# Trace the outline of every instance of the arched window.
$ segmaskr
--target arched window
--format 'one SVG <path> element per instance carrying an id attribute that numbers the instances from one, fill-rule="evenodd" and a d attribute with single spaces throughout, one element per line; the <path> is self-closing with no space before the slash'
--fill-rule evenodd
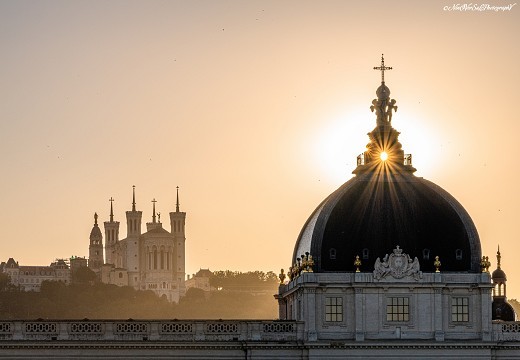
<path id="1" fill-rule="evenodd" d="M 169 270 L 170 268 L 170 253 L 168 250 L 165 255 L 166 257 L 166 269 Z"/>
<path id="2" fill-rule="evenodd" d="M 463 254 L 461 249 L 456 249 L 455 253 L 456 259 L 457 260 L 462 260 Z"/>
<path id="3" fill-rule="evenodd" d="M 153 269 L 156 270 L 157 268 L 157 260 L 158 262 L 157 255 L 157 251 L 158 250 L 154 249 L 153 254 L 153 262 L 154 264 Z"/>
<path id="4" fill-rule="evenodd" d="M 123 273 L 121 272 L 119 272 L 119 278 L 123 278 Z"/>
<path id="5" fill-rule="evenodd" d="M 423 249 L 422 253 L 423 255 L 423 260 L 429 260 L 430 256 L 430 250 L 428 249 Z"/>
<path id="6" fill-rule="evenodd" d="M 164 250 L 165 249 L 161 248 L 160 253 L 160 269 L 163 270 L 164 268 Z"/>
<path id="7" fill-rule="evenodd" d="M 329 258 L 333 260 L 337 259 L 336 258 L 336 250 L 335 248 L 331 248 L 329 251 Z"/>
<path id="8" fill-rule="evenodd" d="M 369 259 L 369 250 L 368 248 L 364 248 L 362 251 L 362 258 L 365 260 Z"/>

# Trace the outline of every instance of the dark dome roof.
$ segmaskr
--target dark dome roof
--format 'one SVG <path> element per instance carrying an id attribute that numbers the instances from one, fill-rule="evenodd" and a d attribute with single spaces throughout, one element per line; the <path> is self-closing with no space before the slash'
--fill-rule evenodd
<path id="1" fill-rule="evenodd" d="M 501 268 L 497 268 L 492 274 L 492 279 L 495 280 L 508 280 L 506 279 L 506 275 L 505 273 Z"/>
<path id="2" fill-rule="evenodd" d="M 354 271 L 353 261 L 358 255 L 362 263 L 360 271 L 373 271 L 376 259 L 391 253 L 398 246 L 413 259 L 417 257 L 422 271 L 434 271 L 435 256 L 439 256 L 442 271 L 457 271 L 480 272 L 481 252 L 480 240 L 474 224 L 462 205 L 446 191 L 433 183 L 413 175 L 412 156 L 405 155 L 398 138 L 400 133 L 392 127 L 392 114 L 397 108 L 395 99 L 390 99 L 390 91 L 383 80 L 376 93 L 378 98 L 373 100 L 370 108 L 376 114 L 376 127 L 368 135 L 370 140 L 366 147 L 366 151 L 357 158 L 357 167 L 353 172 L 356 176 L 344 184 L 321 203 L 306 222 L 298 238 L 293 255 L 292 264 L 297 264 L 299 257 L 308 252 L 314 260 L 314 271 Z M 380 70 L 385 68 L 383 57 Z"/>
<path id="3" fill-rule="evenodd" d="M 492 320 L 515 321 L 515 312 L 512 306 L 503 298 L 494 298 L 492 305 Z"/>
<path id="4" fill-rule="evenodd" d="M 434 256 L 439 256 L 441 263 L 441 271 L 480 271 L 481 248 L 478 233 L 470 217 L 460 203 L 447 192 L 430 181 L 415 176 L 408 171 L 385 176 L 379 176 L 372 174 L 359 175 L 348 181 L 323 201 L 308 219 L 301 232 L 296 243 L 292 263 L 297 263 L 296 259 L 307 251 L 314 257 L 316 272 L 333 271 L 354 271 L 353 261 L 358 254 L 362 262 L 361 271 L 373 271 L 376 258 L 382 258 L 399 245 L 403 252 L 419 259 L 422 271 L 433 271 Z"/>

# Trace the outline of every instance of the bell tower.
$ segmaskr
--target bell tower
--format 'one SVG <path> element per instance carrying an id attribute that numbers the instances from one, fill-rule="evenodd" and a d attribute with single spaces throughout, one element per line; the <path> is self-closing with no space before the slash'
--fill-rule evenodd
<path id="1" fill-rule="evenodd" d="M 174 251 L 174 266 L 175 264 L 174 273 L 176 275 L 180 296 L 184 296 L 185 292 L 185 240 L 186 242 L 185 233 L 185 225 L 186 213 L 180 211 L 179 194 L 179 188 L 177 185 L 176 200 L 176 212 L 170 212 L 171 233 L 174 237 L 175 244 Z"/>
<path id="2" fill-rule="evenodd" d="M 88 263 L 88 267 L 93 271 L 98 272 L 103 264 L 103 246 L 102 239 L 103 239 L 101 231 L 98 225 L 98 216 L 96 212 L 94 215 L 95 222 L 90 234 L 89 257 Z"/>
<path id="3" fill-rule="evenodd" d="M 135 184 L 133 187 L 133 191 L 132 210 L 126 212 L 127 224 L 127 238 L 134 237 L 138 237 L 141 233 L 141 227 L 142 211 L 136 211 L 135 190 Z"/>
<path id="4" fill-rule="evenodd" d="M 119 240 L 119 222 L 114 220 L 113 207 L 113 203 L 114 199 L 112 197 L 109 199 L 110 203 L 110 221 L 104 222 L 105 236 L 106 241 L 105 246 L 105 262 L 108 264 L 115 264 L 114 252 L 115 250 L 115 245 Z"/>
<path id="5" fill-rule="evenodd" d="M 140 261 L 139 256 L 139 244 L 141 232 L 142 211 L 136 211 L 135 190 L 135 186 L 133 186 L 132 210 L 126 212 L 127 224 L 126 254 L 126 268 L 128 272 L 128 279 L 129 285 L 139 289 L 139 265 Z"/>

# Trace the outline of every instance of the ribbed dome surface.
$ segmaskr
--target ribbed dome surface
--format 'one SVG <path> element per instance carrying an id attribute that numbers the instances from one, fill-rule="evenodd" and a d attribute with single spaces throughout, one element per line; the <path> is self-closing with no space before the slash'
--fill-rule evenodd
<path id="1" fill-rule="evenodd" d="M 440 258 L 442 271 L 480 271 L 481 248 L 477 231 L 470 217 L 463 207 L 447 192 L 433 183 L 408 173 L 404 172 L 385 177 L 369 174 L 358 176 L 348 181 L 323 201 L 309 218 L 298 237 L 293 256 L 293 264 L 304 252 L 309 252 L 316 262 L 315 271 L 319 272 L 332 271 L 354 271 L 353 261 L 358 254 L 362 262 L 361 271 L 373 271 L 376 258 L 382 258 L 399 245 L 403 252 L 418 258 L 422 271 L 433 271 L 435 256 Z"/>

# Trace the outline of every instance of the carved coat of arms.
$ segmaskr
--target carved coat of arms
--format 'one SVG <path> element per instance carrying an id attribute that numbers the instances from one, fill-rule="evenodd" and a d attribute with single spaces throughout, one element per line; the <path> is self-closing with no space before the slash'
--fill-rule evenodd
<path id="1" fill-rule="evenodd" d="M 380 258 L 377 258 L 374 266 L 374 279 L 381 280 L 387 276 L 391 276 L 396 279 L 400 279 L 409 276 L 413 277 L 417 282 L 422 277 L 422 273 L 420 270 L 420 264 L 416 256 L 413 261 L 408 254 L 403 254 L 398 245 L 391 255 L 386 254 L 381 263 Z"/>

